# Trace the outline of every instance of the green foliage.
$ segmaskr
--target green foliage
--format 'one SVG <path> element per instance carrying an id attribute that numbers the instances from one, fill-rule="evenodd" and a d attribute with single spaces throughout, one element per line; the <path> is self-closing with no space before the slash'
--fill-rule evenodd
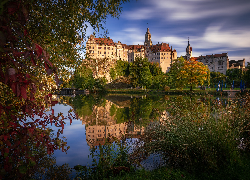
<path id="1" fill-rule="evenodd" d="M 95 79 L 95 84 L 94 85 L 95 89 L 100 90 L 104 90 L 105 88 L 106 83 L 107 85 L 107 81 L 105 77 L 101 77 L 103 78 L 99 78 Z"/>
<path id="2" fill-rule="evenodd" d="M 244 75 L 244 79 L 247 83 L 249 87 L 250 81 L 250 64 L 248 61 L 248 64 L 246 68 L 247 71 L 246 71 Z"/>
<path id="3" fill-rule="evenodd" d="M 152 83 L 152 75 L 150 71 L 150 63 L 146 58 L 138 57 L 140 58 L 136 58 L 136 60 L 132 63 L 130 64 L 129 69 L 130 76 L 132 85 L 135 87 L 139 86 L 150 87 L 150 86 Z"/>
<path id="4" fill-rule="evenodd" d="M 246 132 L 249 128 L 248 124 L 250 115 L 248 110 L 249 108 L 249 96 L 239 101 L 244 101 L 244 107 L 238 102 L 231 102 L 230 106 L 224 107 L 217 103 L 211 107 L 202 102 L 197 102 L 197 99 L 178 97 L 178 99 L 169 101 L 166 111 L 169 112 L 167 119 L 158 124 L 148 127 L 144 135 L 141 139 L 143 145 L 138 147 L 133 153 L 133 157 L 145 157 L 156 152 L 161 153 L 167 164 L 167 167 L 182 170 L 186 170 L 197 177 L 199 179 L 220 179 L 228 175 L 228 179 L 245 179 L 249 174 L 250 167 L 247 162 L 246 158 L 249 159 L 249 153 L 246 157 L 245 151 L 249 151 L 249 136 Z"/>
<path id="5" fill-rule="evenodd" d="M 154 89 L 164 90 L 169 84 L 169 76 L 164 74 L 162 76 L 161 74 L 159 75 L 153 76 L 152 84 L 151 88 Z"/>
<path id="6" fill-rule="evenodd" d="M 175 60 L 171 67 L 170 72 L 170 77 L 173 78 L 171 82 L 172 82 L 172 85 L 177 88 L 182 89 L 187 86 L 191 87 L 190 88 L 190 91 L 192 91 L 193 87 L 195 87 L 198 85 L 204 85 L 204 83 L 210 84 L 210 78 L 209 74 L 210 72 L 207 66 L 202 63 L 197 61 L 193 58 L 191 58 L 188 60 L 186 60 L 182 57 L 178 58 L 180 59 Z"/>
<path id="7" fill-rule="evenodd" d="M 117 76 L 128 76 L 129 74 L 129 63 L 127 61 L 117 60 L 115 67 L 115 70 L 117 74 Z"/>
<path id="8" fill-rule="evenodd" d="M 86 179 L 102 179 L 114 177 L 118 175 L 122 175 L 127 172 L 132 171 L 133 171 L 134 167 L 130 165 L 129 158 L 129 149 L 131 148 L 124 143 L 117 139 L 113 137 L 108 137 L 110 138 L 106 139 L 105 145 L 99 145 L 98 148 L 92 148 L 91 151 L 91 156 L 93 160 L 92 168 L 88 168 L 76 166 L 73 168 L 78 171 L 76 179 L 77 178 Z"/>
<path id="9" fill-rule="evenodd" d="M 150 63 L 150 66 L 149 66 L 151 74 L 153 75 L 151 76 L 163 75 L 164 74 L 161 69 L 161 68 L 158 63 Z"/>
<path id="10" fill-rule="evenodd" d="M 66 67 L 74 68 L 76 64 L 79 64 L 82 60 L 78 53 L 79 51 L 83 49 L 83 41 L 86 37 L 86 31 L 89 23 L 96 31 L 104 30 L 103 24 L 107 16 L 111 15 L 111 17 L 118 17 L 122 9 L 121 4 L 129 1 L 127 0 L 110 1 L 104 0 L 92 1 L 85 1 L 75 0 L 74 2 L 68 1 L 46 1 L 42 0 L 36 1 L 22 1 L 22 4 L 29 10 L 28 13 L 29 19 L 26 26 L 32 39 L 39 44 L 50 54 L 52 62 L 56 64 L 61 75 L 62 74 L 67 72 Z"/>
<path id="11" fill-rule="evenodd" d="M 71 81 L 74 87 L 81 90 L 87 89 L 91 90 L 93 89 L 95 84 L 95 80 L 93 76 L 93 73 L 91 69 L 86 67 L 86 66 L 83 65 L 79 67 L 75 70 L 74 76 L 73 76 Z"/>
<path id="12" fill-rule="evenodd" d="M 181 71 L 184 67 L 184 65 L 185 59 L 182 57 L 178 58 L 180 59 L 175 59 L 172 64 L 171 67 L 170 72 L 168 73 L 170 77 L 171 81 L 170 80 L 171 84 L 170 83 L 171 87 L 182 89 L 185 87 L 185 84 L 182 82 L 186 79 L 181 75 Z"/>
<path id="13" fill-rule="evenodd" d="M 115 80 L 117 76 L 116 75 L 115 69 L 113 68 L 111 68 L 109 74 L 110 72 L 111 79 L 114 80 Z"/>
<path id="14" fill-rule="evenodd" d="M 235 86 L 239 87 L 240 85 L 241 80 L 243 80 L 245 72 L 241 69 L 229 69 L 226 71 L 227 81 L 228 83 L 232 84 L 234 80 L 234 86 L 237 87 Z"/>
<path id="15" fill-rule="evenodd" d="M 211 83 L 213 86 L 218 84 L 220 80 L 221 83 L 223 81 L 225 84 L 227 77 L 227 76 L 222 73 L 218 72 L 210 72 L 210 79 Z"/>

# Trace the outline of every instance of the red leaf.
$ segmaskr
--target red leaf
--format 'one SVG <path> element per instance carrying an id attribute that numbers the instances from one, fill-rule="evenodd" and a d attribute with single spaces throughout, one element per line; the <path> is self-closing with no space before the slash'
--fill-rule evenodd
<path id="1" fill-rule="evenodd" d="M 4 139 L 6 142 L 7 138 L 7 135 L 4 135 Z"/>
<path id="2" fill-rule="evenodd" d="M 16 73 L 14 68 L 9 68 L 8 70 L 8 74 L 11 80 L 16 81 Z"/>
<path id="3" fill-rule="evenodd" d="M 26 36 L 28 33 L 27 29 L 24 29 L 24 35 Z"/>
<path id="4" fill-rule="evenodd" d="M 4 82 L 6 85 L 9 79 L 9 77 L 6 73 Z"/>
<path id="5" fill-rule="evenodd" d="M 55 74 L 55 79 L 57 87 L 59 84 L 59 80 L 57 74 Z"/>
<path id="6" fill-rule="evenodd" d="M 48 67 L 47 65 L 46 70 L 47 74 L 50 75 L 53 73 L 53 70 L 48 68 Z"/>
<path id="7" fill-rule="evenodd" d="M 38 56 L 38 57 L 42 54 L 43 50 L 41 46 L 37 44 L 35 44 L 36 46 L 36 52 Z"/>
<path id="8" fill-rule="evenodd" d="M 28 51 L 26 51 L 24 55 L 24 59 L 27 59 L 30 52 Z"/>
<path id="9" fill-rule="evenodd" d="M 27 99 L 27 85 L 22 85 L 21 88 L 21 94 L 24 99 Z"/>
<path id="10" fill-rule="evenodd" d="M 49 67 L 47 63 L 45 61 L 45 66 L 46 72 L 49 68 Z"/>
<path id="11" fill-rule="evenodd" d="M 8 153 L 9 153 L 9 149 L 7 148 L 5 148 L 5 152 Z"/>
<path id="12" fill-rule="evenodd" d="M 13 93 L 17 95 L 17 85 L 16 84 L 18 83 L 11 83 L 11 88 L 13 92 Z"/>
<path id="13" fill-rule="evenodd" d="M 33 128 L 29 128 L 28 131 L 32 134 L 34 130 Z"/>
<path id="14" fill-rule="evenodd" d="M 7 140 L 6 143 L 6 145 L 10 147 L 11 145 L 10 141 Z"/>
<path id="15" fill-rule="evenodd" d="M 31 61 L 34 66 L 36 66 L 36 64 L 34 59 L 34 55 L 35 54 L 31 53 Z"/>
<path id="16" fill-rule="evenodd" d="M 37 148 L 40 144 L 39 140 L 36 145 Z"/>
<path id="17" fill-rule="evenodd" d="M 16 94 L 18 98 L 20 95 L 20 87 L 18 82 L 16 88 Z"/>
<path id="18" fill-rule="evenodd" d="M 58 101 L 51 101 L 51 105 L 54 106 L 56 106 L 54 105 L 58 103 Z"/>
<path id="19" fill-rule="evenodd" d="M 30 79 L 30 76 L 27 72 L 26 74 L 26 78 L 29 79 Z"/>

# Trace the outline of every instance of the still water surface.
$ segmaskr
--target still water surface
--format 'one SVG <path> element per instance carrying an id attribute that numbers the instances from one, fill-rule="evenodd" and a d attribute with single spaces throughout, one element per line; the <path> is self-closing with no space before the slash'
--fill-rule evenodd
<path id="1" fill-rule="evenodd" d="M 72 168 L 76 165 L 92 165 L 92 160 L 89 156 L 91 147 L 95 147 L 101 144 L 103 145 L 105 140 L 109 135 L 117 138 L 123 140 L 130 138 L 136 141 L 144 131 L 151 124 L 155 121 L 167 120 L 169 114 L 165 110 L 167 106 L 171 105 L 171 101 L 178 101 L 183 110 L 187 110 L 202 111 L 208 113 L 213 106 L 213 102 L 222 103 L 225 105 L 229 102 L 227 98 L 221 100 L 217 98 L 194 96 L 195 97 L 185 96 L 140 96 L 122 95 L 116 96 L 114 95 L 105 97 L 88 95 L 79 95 L 77 96 L 58 96 L 56 97 L 59 103 L 52 107 L 54 110 L 55 114 L 62 112 L 63 114 L 67 115 L 69 110 L 73 109 L 76 116 L 71 123 L 69 119 L 66 119 L 62 136 L 66 137 L 67 141 L 67 145 L 71 147 L 66 153 L 56 149 L 54 153 L 57 165 L 62 165 L 66 163 Z M 195 110 L 189 105 L 192 104 L 197 104 L 204 108 Z M 190 103 L 185 105 L 183 103 L 183 99 L 190 100 Z M 57 127 L 51 126 L 52 129 L 57 131 Z"/>

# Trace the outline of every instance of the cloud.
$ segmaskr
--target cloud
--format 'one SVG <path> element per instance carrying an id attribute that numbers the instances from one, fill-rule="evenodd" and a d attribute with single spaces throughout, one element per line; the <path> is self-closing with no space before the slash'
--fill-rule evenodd
<path id="1" fill-rule="evenodd" d="M 229 16 L 233 16 L 245 13 L 249 13 L 250 6 L 250 2 L 241 0 L 242 1 L 222 0 L 219 1 L 215 0 L 174 0 L 176 1 L 170 0 L 160 0 L 154 1 L 146 1 L 143 6 L 139 9 L 132 9 L 132 11 L 126 11 L 123 13 L 123 17 L 132 20 L 158 19 L 164 19 L 169 21 L 189 20 L 189 21 L 207 18 L 215 18 Z"/>
<path id="2" fill-rule="evenodd" d="M 150 8 L 140 8 L 142 9 L 135 10 L 131 12 L 132 11 L 127 11 L 123 12 L 123 17 L 128 18 L 126 19 L 137 20 L 149 19 L 154 17 L 154 10 Z"/>
<path id="3" fill-rule="evenodd" d="M 221 46 L 231 48 L 235 48 L 250 47 L 250 31 L 248 30 L 241 29 L 227 30 L 223 30 L 222 32 L 222 27 L 220 26 L 208 26 L 206 30 L 203 37 L 203 40 L 206 42 L 214 44 L 214 46 Z"/>
<path id="4" fill-rule="evenodd" d="M 110 38 L 114 39 L 112 40 L 116 42 L 119 41 L 121 41 L 121 43 L 129 45 L 144 44 L 145 36 L 144 37 L 145 32 L 142 32 L 142 29 L 138 28 L 126 28 L 122 30 L 114 33 L 114 35 Z"/>

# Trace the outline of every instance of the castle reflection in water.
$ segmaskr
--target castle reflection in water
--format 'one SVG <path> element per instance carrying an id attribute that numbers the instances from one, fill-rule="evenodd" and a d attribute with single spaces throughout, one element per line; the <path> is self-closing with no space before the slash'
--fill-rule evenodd
<path id="1" fill-rule="evenodd" d="M 120 105 L 109 100 L 103 100 L 105 105 L 101 106 L 94 105 L 92 109 L 92 114 L 83 117 L 79 116 L 79 118 L 85 126 L 86 136 L 86 140 L 89 146 L 93 147 L 105 144 L 106 139 L 112 137 L 119 140 L 124 140 L 127 138 L 139 138 L 144 132 L 147 129 L 154 124 L 153 122 L 149 123 L 146 127 L 128 119 L 124 122 L 118 123 L 117 114 L 111 112 L 113 108 L 117 109 L 130 108 L 129 100 L 128 102 L 122 104 L 120 100 Z M 168 117 L 168 113 L 165 111 L 159 115 L 161 116 L 157 119 L 161 121 Z"/>

